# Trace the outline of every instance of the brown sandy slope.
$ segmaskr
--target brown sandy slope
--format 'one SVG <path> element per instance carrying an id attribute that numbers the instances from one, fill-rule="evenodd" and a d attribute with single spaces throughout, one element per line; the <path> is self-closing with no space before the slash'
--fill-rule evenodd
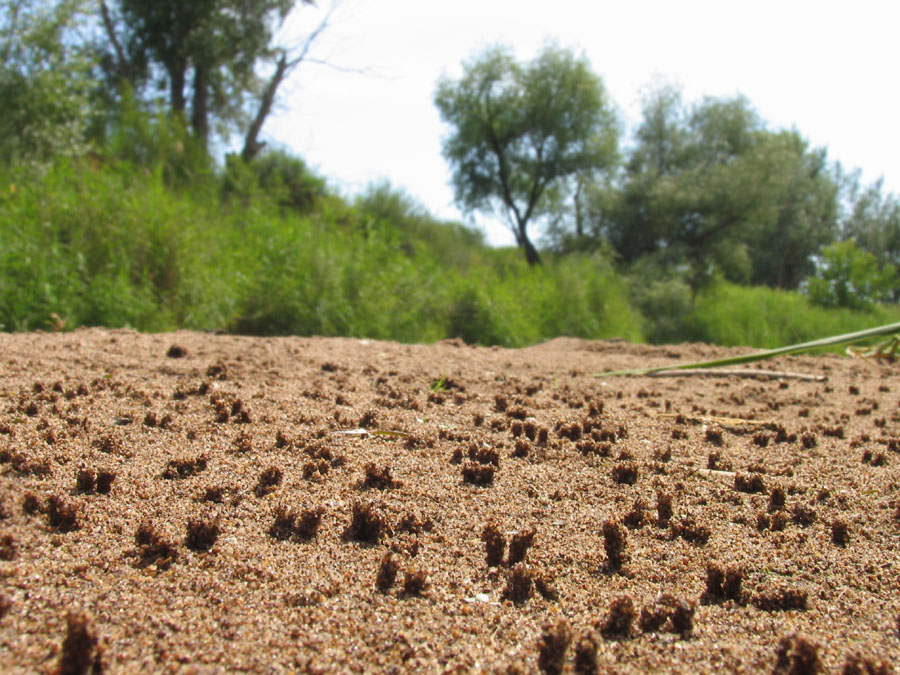
<path id="1" fill-rule="evenodd" d="M 112 672 L 402 672 L 535 672 L 539 669 L 590 672 L 592 657 L 601 672 L 836 671 L 853 662 L 860 673 L 900 667 L 900 385 L 896 369 L 833 356 L 785 358 L 766 366 L 827 376 L 826 382 L 696 378 L 592 378 L 597 371 L 710 357 L 730 350 L 695 345 L 658 348 L 562 339 L 520 350 L 474 348 L 454 341 L 424 347 L 345 339 L 254 339 L 185 332 L 157 335 L 91 329 L 65 334 L 0 334 L 0 661 L 5 672 L 49 672 L 98 665 Z"/>

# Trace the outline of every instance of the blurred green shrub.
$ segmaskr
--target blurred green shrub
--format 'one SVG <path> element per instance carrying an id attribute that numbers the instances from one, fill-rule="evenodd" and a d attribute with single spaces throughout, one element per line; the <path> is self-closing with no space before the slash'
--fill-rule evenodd
<path id="1" fill-rule="evenodd" d="M 825 307 L 842 307 L 859 310 L 870 309 L 878 302 L 889 299 L 898 286 L 897 269 L 890 265 L 879 265 L 875 255 L 859 248 L 853 239 L 840 242 L 836 242 L 824 248 L 814 276 L 808 279 L 807 292 L 811 301 Z"/>

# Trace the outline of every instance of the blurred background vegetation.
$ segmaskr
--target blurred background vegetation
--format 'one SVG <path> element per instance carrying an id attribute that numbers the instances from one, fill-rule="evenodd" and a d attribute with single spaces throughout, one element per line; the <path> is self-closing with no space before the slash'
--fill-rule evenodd
<path id="1" fill-rule="evenodd" d="M 490 48 L 466 64 L 464 78 L 438 82 L 434 100 L 450 129 L 444 148 L 462 210 L 499 212 L 508 218 L 519 248 L 492 249 L 478 230 L 435 218 L 399 188 L 380 182 L 353 199 L 340 194 L 296 156 L 258 141 L 280 85 L 301 62 L 317 33 L 290 50 L 273 42 L 279 24 L 307 3 L 282 0 L 137 1 L 2 0 L 0 24 L 0 331 L 62 330 L 95 325 L 157 331 L 185 328 L 257 335 L 340 335 L 419 342 L 458 336 L 473 344 L 519 346 L 562 335 L 667 342 L 686 340 L 771 347 L 899 321 L 900 201 L 877 184 L 864 186 L 821 148 L 810 148 L 798 130 L 772 130 L 744 98 L 683 103 L 679 91 L 663 86 L 646 97 L 642 121 L 626 135 L 600 80 L 580 56 L 551 44 L 531 63 L 517 63 L 504 48 Z M 493 106 L 504 114 L 478 117 Z"/>

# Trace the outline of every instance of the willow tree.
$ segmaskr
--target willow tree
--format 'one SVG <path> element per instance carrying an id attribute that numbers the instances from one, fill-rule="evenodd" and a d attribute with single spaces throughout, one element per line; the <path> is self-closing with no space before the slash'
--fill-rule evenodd
<path id="1" fill-rule="evenodd" d="M 461 79 L 441 78 L 434 99 L 443 119 L 453 128 L 443 145 L 443 154 L 452 167 L 455 200 L 463 211 L 499 211 L 505 218 L 529 264 L 541 264 L 541 258 L 528 233 L 529 224 L 561 207 L 575 190 L 576 178 L 611 169 L 618 162 L 618 124 L 601 79 L 592 72 L 585 58 L 551 44 L 528 63 L 518 63 L 506 47 L 491 47 L 465 64 Z"/>

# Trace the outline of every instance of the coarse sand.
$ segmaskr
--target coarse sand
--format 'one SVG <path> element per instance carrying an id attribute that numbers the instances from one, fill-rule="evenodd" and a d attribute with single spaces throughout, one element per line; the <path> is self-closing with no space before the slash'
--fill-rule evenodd
<path id="1" fill-rule="evenodd" d="M 651 346 L 562 338 L 519 350 L 474 347 L 455 340 L 420 346 L 352 339 L 238 337 L 189 332 L 142 334 L 125 330 L 83 329 L 68 333 L 0 334 L 0 670 L 13 673 L 90 672 L 794 672 L 888 673 L 900 665 L 900 367 L 829 355 L 780 358 L 763 367 L 817 376 L 814 380 L 756 377 L 593 377 L 604 370 L 689 362 L 740 351 L 704 345 Z"/>

